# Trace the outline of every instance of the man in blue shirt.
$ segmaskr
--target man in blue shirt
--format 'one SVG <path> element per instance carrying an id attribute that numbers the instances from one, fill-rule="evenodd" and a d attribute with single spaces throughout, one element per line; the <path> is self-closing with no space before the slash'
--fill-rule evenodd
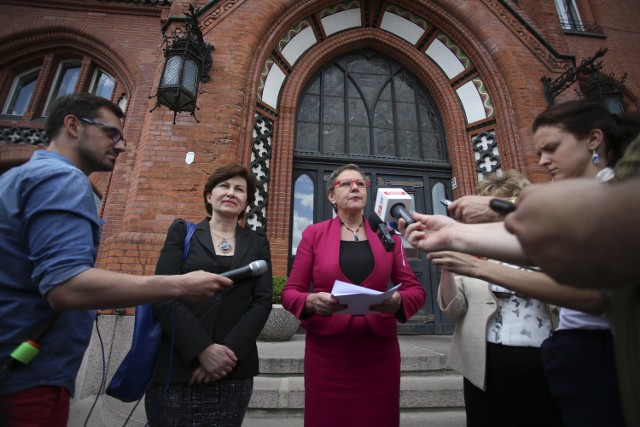
<path id="1" fill-rule="evenodd" d="M 126 142 L 122 136 L 122 111 L 108 100 L 88 94 L 73 94 L 59 99 L 47 118 L 45 129 L 50 142 L 48 149 L 35 152 L 30 161 L 3 174 L 0 178 L 0 316 L 0 363 L 4 364 L 19 345 L 41 331 L 47 322 L 53 322 L 39 342 L 41 352 L 30 364 L 20 365 L 2 378 L 0 385 L 0 423 L 4 420 L 10 426 L 41 425 L 67 427 L 70 397 L 74 392 L 75 378 L 90 338 L 95 311 L 97 307 L 131 306 L 174 298 L 205 299 L 232 283 L 230 279 L 201 271 L 179 276 L 135 276 L 94 268 L 103 222 L 97 216 L 93 193 L 87 175 L 95 171 L 111 171 L 119 154 L 125 150 Z"/>

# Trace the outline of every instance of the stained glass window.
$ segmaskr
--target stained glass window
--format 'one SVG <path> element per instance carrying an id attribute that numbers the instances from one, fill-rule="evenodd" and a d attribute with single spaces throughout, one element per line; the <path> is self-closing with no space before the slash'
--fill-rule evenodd
<path id="1" fill-rule="evenodd" d="M 301 98 L 298 109 L 296 132 L 296 151 L 298 155 L 328 155 L 334 157 L 346 157 L 355 156 L 410 160 L 431 159 L 446 160 L 442 129 L 435 104 L 429 94 L 415 77 L 396 62 L 372 50 L 365 50 L 348 54 L 329 63 L 311 79 Z"/>

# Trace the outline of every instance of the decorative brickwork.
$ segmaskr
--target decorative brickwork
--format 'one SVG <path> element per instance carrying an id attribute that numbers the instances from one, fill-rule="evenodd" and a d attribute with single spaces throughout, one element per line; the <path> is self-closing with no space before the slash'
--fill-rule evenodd
<path id="1" fill-rule="evenodd" d="M 12 144 L 39 145 L 48 145 L 48 139 L 43 130 L 38 129 L 34 129 L 11 127 L 0 127 L 0 141 Z"/>

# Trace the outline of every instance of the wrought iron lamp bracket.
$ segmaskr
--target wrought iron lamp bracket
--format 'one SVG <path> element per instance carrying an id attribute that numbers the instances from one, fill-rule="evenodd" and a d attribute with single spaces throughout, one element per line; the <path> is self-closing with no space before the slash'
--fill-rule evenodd
<path id="1" fill-rule="evenodd" d="M 554 80 L 547 76 L 542 77 L 541 80 L 543 84 L 543 90 L 545 98 L 550 106 L 554 104 L 554 99 L 561 93 L 568 88 L 580 78 L 583 74 L 596 72 L 602 68 L 602 61 L 596 62 L 597 59 L 602 57 L 606 54 L 608 50 L 606 47 L 597 51 L 593 57 L 587 58 L 582 61 L 579 66 L 570 68 L 560 76 Z"/>

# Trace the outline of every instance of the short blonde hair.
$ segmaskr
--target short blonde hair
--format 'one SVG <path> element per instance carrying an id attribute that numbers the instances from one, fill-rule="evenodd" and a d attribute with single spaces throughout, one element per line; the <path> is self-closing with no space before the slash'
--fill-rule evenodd
<path id="1" fill-rule="evenodd" d="M 492 196 L 506 198 L 513 197 L 517 197 L 524 187 L 525 187 L 531 183 L 521 174 L 514 170 L 509 170 L 500 175 L 495 172 L 489 175 L 477 184 L 476 189 L 476 194 L 483 196 Z"/>
<path id="2" fill-rule="evenodd" d="M 350 163 L 345 165 L 338 167 L 332 171 L 328 179 L 327 184 L 327 188 L 329 192 L 333 192 L 333 186 L 335 183 L 339 174 L 346 170 L 353 170 L 359 173 L 364 179 L 365 175 L 364 171 L 357 165 L 353 163 Z"/>

